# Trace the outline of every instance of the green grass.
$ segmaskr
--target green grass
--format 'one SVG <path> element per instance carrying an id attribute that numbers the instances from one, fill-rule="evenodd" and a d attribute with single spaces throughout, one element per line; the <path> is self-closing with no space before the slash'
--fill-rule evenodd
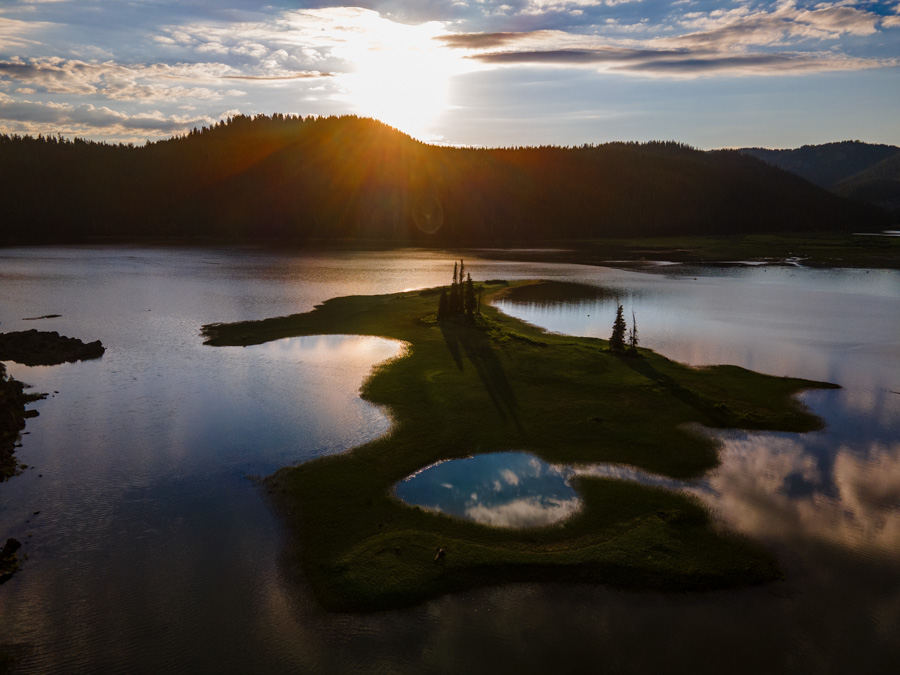
<path id="1" fill-rule="evenodd" d="M 688 431 L 689 422 L 714 427 L 806 431 L 821 424 L 791 396 L 802 389 L 834 385 L 763 375 L 732 366 L 697 369 L 678 364 L 645 349 L 637 356 L 611 354 L 602 340 L 548 334 L 485 305 L 478 323 L 434 320 L 438 294 L 433 291 L 331 299 L 307 314 L 258 321 L 206 326 L 203 330 L 209 345 L 248 345 L 291 336 L 322 334 L 374 335 L 403 340 L 410 346 L 405 356 L 377 367 L 362 387 L 364 398 L 389 407 L 395 423 L 390 434 L 345 453 L 282 469 L 268 479 L 269 492 L 295 536 L 293 555 L 325 608 L 345 610 L 370 610 L 414 604 L 445 593 L 479 585 L 522 580 L 572 580 L 643 589 L 710 589 L 764 582 L 778 577 L 778 566 L 770 554 L 745 539 L 715 530 L 703 506 L 687 496 L 615 480 L 581 477 L 576 482 L 585 507 L 562 525 L 524 530 L 487 527 L 407 506 L 391 495 L 393 484 L 437 460 L 504 450 L 529 451 L 552 463 L 620 462 L 679 479 L 699 476 L 717 464 L 717 446 L 711 438 Z M 485 287 L 485 300 L 508 287 L 494 283 Z M 435 562 L 437 547 L 447 554 Z"/>

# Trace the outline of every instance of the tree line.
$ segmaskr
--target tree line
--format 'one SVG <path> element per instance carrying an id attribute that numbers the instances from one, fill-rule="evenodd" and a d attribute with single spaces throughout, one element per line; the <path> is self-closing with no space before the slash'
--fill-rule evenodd
<path id="1" fill-rule="evenodd" d="M 4 205 L 0 234 L 1 241 L 75 241 L 90 237 L 169 237 L 251 239 L 372 241 L 409 245 L 499 243 L 506 245 L 621 236 L 715 234 L 786 231 L 876 229 L 888 222 L 882 212 L 841 198 L 755 158 L 733 151 L 701 151 L 673 142 L 587 144 L 580 147 L 456 148 L 427 145 L 373 120 L 349 116 L 327 118 L 236 115 L 213 126 L 142 146 L 40 137 L 0 135 L 0 197 Z"/>

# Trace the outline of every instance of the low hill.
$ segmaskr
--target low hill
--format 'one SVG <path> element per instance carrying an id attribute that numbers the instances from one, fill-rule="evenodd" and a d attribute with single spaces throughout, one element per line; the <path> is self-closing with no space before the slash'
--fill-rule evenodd
<path id="1" fill-rule="evenodd" d="M 875 166 L 881 162 L 900 153 L 900 148 L 891 145 L 871 144 L 858 141 L 845 141 L 818 145 L 808 145 L 795 149 L 743 148 L 740 152 L 751 155 L 785 170 L 803 177 L 821 187 L 832 190 L 842 182 Z"/>
<path id="2" fill-rule="evenodd" d="M 806 146 L 797 149 L 775 150 L 759 148 L 744 148 L 740 152 L 756 157 L 773 165 L 803 177 L 819 186 L 845 197 L 879 206 L 891 212 L 896 216 L 900 215 L 900 147 L 889 145 L 863 143 L 859 141 L 845 141 L 820 145 Z"/>
<path id="3" fill-rule="evenodd" d="M 899 217 L 900 217 L 900 148 L 897 152 L 873 166 L 838 183 L 835 188 L 835 192 L 842 196 L 874 204 Z"/>
<path id="4" fill-rule="evenodd" d="M 758 232 L 877 229 L 886 225 L 884 214 L 829 193 L 796 176 L 737 151 L 702 152 L 674 142 L 616 143 L 568 148 L 551 147 L 468 149 L 428 146 L 376 121 L 353 117 L 307 118 L 278 115 L 252 117 L 238 116 L 187 135 L 139 147 L 60 139 L 0 136 L 0 197 L 5 205 L 0 237 L 4 241 L 58 241 L 100 236 L 159 236 L 373 240 L 407 244 L 501 242 L 505 244 L 629 235 L 732 234 Z"/>

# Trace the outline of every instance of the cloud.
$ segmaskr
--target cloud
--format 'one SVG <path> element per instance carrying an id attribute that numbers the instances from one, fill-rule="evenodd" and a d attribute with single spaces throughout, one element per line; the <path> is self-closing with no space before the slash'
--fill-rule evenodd
<path id="1" fill-rule="evenodd" d="M 618 63 L 636 60 L 645 60 L 676 53 L 674 50 L 668 52 L 652 50 L 645 50 L 610 47 L 599 47 L 592 49 L 564 49 L 537 51 L 490 52 L 469 57 L 476 60 L 488 63 L 517 64 L 521 63 L 538 64 L 553 64 L 576 65 L 606 63 Z M 681 54 L 687 54 L 687 50 L 682 50 Z"/>
<path id="2" fill-rule="evenodd" d="M 526 14 L 539 14 L 551 12 L 561 12 L 578 15 L 588 8 L 609 7 L 641 2 L 643 0 L 530 0 L 526 4 L 522 11 Z"/>
<path id="3" fill-rule="evenodd" d="M 897 58 L 870 58 L 848 55 L 837 49 L 810 49 L 804 44 L 838 40 L 845 36 L 862 37 L 871 35 L 887 20 L 874 12 L 844 3 L 820 3 L 809 9 L 800 9 L 790 0 L 763 9 L 747 3 L 730 8 L 703 12 L 691 11 L 673 15 L 667 26 L 657 23 L 654 27 L 644 19 L 638 26 L 652 36 L 644 39 L 624 38 L 621 25 L 614 19 L 603 25 L 614 27 L 619 35 L 602 35 L 602 28 L 592 36 L 546 30 L 512 34 L 500 33 L 485 34 L 480 43 L 476 34 L 465 34 L 455 43 L 452 36 L 444 39 L 445 43 L 478 51 L 466 58 L 489 65 L 550 65 L 592 68 L 603 71 L 659 76 L 693 77 L 715 75 L 779 75 L 889 67 L 898 64 Z M 540 35 L 544 44 L 521 44 L 534 35 Z"/>
<path id="4" fill-rule="evenodd" d="M 672 45 L 681 46 L 715 48 L 732 50 L 743 47 L 752 46 L 796 44 L 808 40 L 835 40 L 844 35 L 864 36 L 874 34 L 880 17 L 874 12 L 848 7 L 820 4 L 816 10 L 799 10 L 793 2 L 783 2 L 771 10 L 752 11 L 747 4 L 728 11 L 718 10 L 707 13 L 687 13 L 677 22 L 681 27 L 699 30 L 668 39 Z"/>
<path id="5" fill-rule="evenodd" d="M 508 485 L 517 486 L 519 483 L 519 477 L 516 473 L 509 469 L 504 469 L 500 471 L 500 474 L 503 479 Z"/>
<path id="6" fill-rule="evenodd" d="M 812 539 L 836 544 L 841 547 L 894 558 L 900 533 L 900 442 L 889 445 L 875 443 L 863 451 L 842 446 L 835 456 L 831 472 L 823 474 L 813 455 L 798 440 L 762 435 L 740 440 L 726 440 L 726 457 L 721 469 L 710 480 L 715 493 L 699 496 L 710 501 L 715 510 L 734 526 L 759 538 Z M 785 488 L 793 479 L 818 488 L 793 495 Z M 826 489 L 829 482 L 835 486 L 833 490 Z"/>
<path id="7" fill-rule="evenodd" d="M 0 50 L 7 53 L 16 50 L 34 46 L 40 44 L 38 40 L 25 37 L 25 36 L 37 34 L 51 27 L 51 24 L 43 22 L 21 21 L 0 16 Z"/>
<path id="8" fill-rule="evenodd" d="M 119 100 L 190 98 L 220 98 L 220 94 L 207 88 L 162 84 L 159 80 L 177 80 L 186 79 L 210 82 L 229 73 L 232 69 L 215 64 L 168 65 L 162 64 L 126 66 L 111 62 L 89 62 L 50 57 L 26 61 L 14 60 L 0 62 L 0 78 L 5 78 L 52 93 L 83 95 L 102 95 L 107 98 Z"/>
<path id="9" fill-rule="evenodd" d="M 583 66 L 598 66 L 605 70 L 617 72 L 637 72 L 654 75 L 694 76 L 708 74 L 749 75 L 772 75 L 847 70 L 857 70 L 895 65 L 897 60 L 852 58 L 828 52 L 725 54 L 708 51 L 681 49 L 658 50 L 599 47 L 592 49 L 566 49 L 539 51 L 489 52 L 468 57 L 489 64 L 533 64 Z"/>
<path id="10" fill-rule="evenodd" d="M 479 504 L 473 505 L 466 508 L 466 516 L 476 522 L 497 527 L 523 528 L 544 526 L 560 522 L 577 512 L 581 506 L 581 501 L 577 498 L 566 500 L 542 500 L 537 497 L 531 497 L 514 500 L 506 503 L 490 506 Z"/>
<path id="11" fill-rule="evenodd" d="M 234 22 L 222 21 L 194 23 L 163 27 L 152 39 L 163 46 L 175 47 L 204 55 L 212 54 L 256 75 L 272 77 L 290 75 L 295 72 L 319 70 L 322 64 L 329 62 L 332 52 L 361 39 L 379 22 L 391 24 L 371 10 L 338 7 L 315 10 L 302 10 L 281 12 L 264 20 Z"/>
<path id="12" fill-rule="evenodd" d="M 780 75 L 822 72 L 859 70 L 897 64 L 896 60 L 850 58 L 829 53 L 758 53 L 743 55 L 724 56 L 665 57 L 621 65 L 618 69 L 622 70 L 660 75 L 668 74 L 686 76 L 709 74 L 748 75 Z"/>
<path id="13" fill-rule="evenodd" d="M 529 32 L 506 32 L 484 33 L 459 33 L 439 36 L 435 39 L 452 48 L 471 49 L 488 49 L 503 46 L 510 43 L 547 35 L 550 31 L 531 31 Z"/>
<path id="14" fill-rule="evenodd" d="M 52 100 L 101 107 L 127 101 L 171 111 L 190 101 L 205 110 L 254 107 L 251 113 L 304 106 L 304 112 L 323 113 L 355 111 L 384 116 L 386 112 L 362 105 L 360 91 L 384 89 L 382 82 L 401 88 L 411 80 L 409 64 L 436 74 L 435 82 L 477 71 L 509 67 L 563 67 L 582 70 L 576 77 L 587 79 L 592 71 L 643 79 L 783 75 L 887 67 L 899 63 L 888 39 L 900 24 L 896 3 L 740 0 L 728 4 L 701 2 L 660 3 L 622 0 L 481 0 L 473 4 L 454 0 L 362 0 L 354 8 L 327 2 L 301 3 L 306 9 L 285 9 L 286 3 L 263 5 L 240 0 L 212 9 L 209 3 L 178 3 L 168 0 L 151 3 L 5 2 L 0 10 L 0 89 L 20 99 Z M 478 107 L 456 105 L 445 117 L 461 116 Z M 85 13 L 104 16 L 103 28 L 85 23 Z M 314 100 L 306 94 L 316 84 L 328 90 Z M 472 79 L 456 78 L 456 92 L 465 92 Z M 512 91 L 516 78 L 491 97 Z"/>
<path id="15" fill-rule="evenodd" d="M 1 131 L 20 133 L 41 133 L 48 126 L 65 135 L 95 134 L 99 132 L 108 137 L 132 137 L 137 132 L 160 137 L 182 132 L 194 127 L 214 124 L 218 118 L 203 115 L 195 116 L 166 115 L 159 111 L 144 112 L 131 115 L 105 107 L 98 107 L 88 104 L 75 105 L 52 103 L 44 103 L 0 97 L 0 120 L 14 124 L 0 124 Z"/>
<path id="16" fill-rule="evenodd" d="M 125 65 L 110 62 L 89 62 L 56 58 L 0 61 L 0 81 L 7 79 L 43 92 L 81 96 L 101 96 L 108 99 L 124 101 L 133 100 L 154 101 L 190 98 L 195 99 L 219 100 L 225 96 L 243 95 L 243 91 L 221 90 L 195 84 L 217 85 L 221 80 L 291 80 L 329 77 L 329 73 L 309 72 L 289 73 L 273 76 L 247 75 L 232 67 L 217 63 Z M 177 80 L 191 80 L 194 86 L 170 83 Z"/>
<path id="17" fill-rule="evenodd" d="M 243 75 L 238 75 L 222 76 L 222 79 L 253 80 L 291 80 L 312 79 L 334 77 L 334 73 L 314 71 L 302 72 L 280 76 L 265 76 Z"/>
<path id="18" fill-rule="evenodd" d="M 887 16 L 882 19 L 881 25 L 886 28 L 891 28 L 900 27 L 900 2 L 894 8 L 894 16 Z"/>

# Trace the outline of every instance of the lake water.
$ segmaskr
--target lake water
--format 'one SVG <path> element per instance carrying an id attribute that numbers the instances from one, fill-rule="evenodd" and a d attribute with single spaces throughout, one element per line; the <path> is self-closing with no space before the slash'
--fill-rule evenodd
<path id="1" fill-rule="evenodd" d="M 763 540 L 782 560 L 786 579 L 765 587 L 725 593 L 671 595 L 630 593 L 588 586 L 518 584 L 448 596 L 409 610 L 363 615 L 330 614 L 320 611 L 301 581 L 285 575 L 280 564 L 287 537 L 252 477 L 326 453 L 339 452 L 386 432 L 390 420 L 358 397 L 359 387 L 372 365 L 398 354 L 400 345 L 383 339 L 315 336 L 246 348 L 203 347 L 200 325 L 307 311 L 328 297 L 398 291 L 447 283 L 454 255 L 437 252 L 280 253 L 257 249 L 189 249 L 112 247 L 0 248 L 0 330 L 36 328 L 103 342 L 108 351 L 101 360 L 34 369 L 9 363 L 10 373 L 53 396 L 34 405 L 42 415 L 29 421 L 18 460 L 34 467 L 0 486 L 0 540 L 13 536 L 25 542 L 23 570 L 0 588 L 0 643 L 25 672 L 510 672 L 642 672 L 688 668 L 700 672 L 892 672 L 900 659 L 900 393 L 900 284 L 897 271 L 813 270 L 797 267 L 659 268 L 641 272 L 571 265 L 467 260 L 473 278 L 543 278 L 587 283 L 617 292 L 628 316 L 634 308 L 642 344 L 689 364 L 733 363 L 769 373 L 833 381 L 845 388 L 805 394 L 803 400 L 829 424 L 816 434 L 726 434 L 721 466 L 692 487 L 723 526 Z M 579 302 L 503 301 L 503 310 L 555 331 L 609 337 L 616 301 L 600 297 Z M 51 313 L 60 318 L 22 321 Z"/>

